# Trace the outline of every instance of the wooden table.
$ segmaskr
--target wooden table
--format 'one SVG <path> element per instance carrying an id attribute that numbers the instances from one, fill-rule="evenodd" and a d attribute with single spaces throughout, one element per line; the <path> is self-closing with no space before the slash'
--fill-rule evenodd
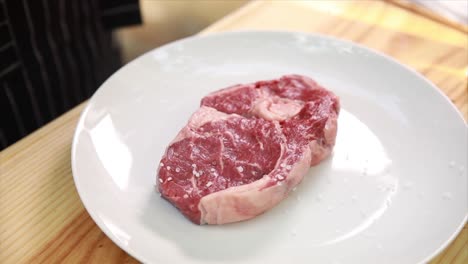
<path id="1" fill-rule="evenodd" d="M 72 263 L 133 263 L 137 262 L 114 244 L 94 223 L 84 208 L 75 189 L 70 166 L 70 150 L 73 132 L 84 104 L 82 104 L 0 153 L 0 263 L 40 262 L 49 263 L 61 262 Z M 466 121 L 468 106 L 467 91 L 468 39 L 465 27 L 454 25 L 418 12 L 418 8 L 407 9 L 402 2 L 361 1 L 306 1 L 298 2 L 284 1 L 252 2 L 206 29 L 200 34 L 239 29 L 271 29 L 316 32 L 351 40 L 381 51 L 422 73 L 439 87 L 455 104 L 463 114 Z M 442 253 L 431 263 L 468 263 L 467 242 L 468 230 L 466 225 L 455 241 Z"/>

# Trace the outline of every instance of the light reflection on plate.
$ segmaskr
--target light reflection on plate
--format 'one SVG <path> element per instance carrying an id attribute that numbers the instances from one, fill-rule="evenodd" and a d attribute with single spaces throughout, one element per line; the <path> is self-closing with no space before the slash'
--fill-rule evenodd
<path id="1" fill-rule="evenodd" d="M 123 143 L 114 126 L 111 116 L 108 114 L 96 124 L 96 126 L 89 131 L 93 143 L 98 157 L 103 166 L 107 172 L 113 179 L 120 189 L 126 189 L 130 175 L 130 169 L 132 165 L 132 155 L 128 147 Z"/>
<path id="2" fill-rule="evenodd" d="M 345 240 L 362 232 L 380 218 L 391 205 L 392 198 L 398 190 L 398 178 L 392 175 L 391 169 L 392 163 L 388 156 L 382 143 L 372 130 L 357 118 L 343 108 L 339 118 L 339 128 L 336 145 L 332 158 L 332 171 L 341 171 L 348 182 L 351 175 L 355 181 L 361 181 L 365 178 L 369 179 L 372 183 L 370 188 L 375 188 L 375 190 L 367 190 L 371 192 L 376 190 L 383 191 L 384 195 L 379 197 L 379 201 L 376 201 L 379 205 L 370 212 L 363 212 L 365 217 L 360 224 L 349 231 L 329 241 L 325 241 L 320 245 L 327 245 L 339 242 Z M 357 197 L 351 197 L 356 203 Z"/>

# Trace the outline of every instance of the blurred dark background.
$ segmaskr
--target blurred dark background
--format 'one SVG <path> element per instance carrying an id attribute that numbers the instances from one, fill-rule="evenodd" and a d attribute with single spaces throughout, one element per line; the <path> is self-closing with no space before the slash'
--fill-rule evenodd
<path id="1" fill-rule="evenodd" d="M 126 27 L 116 30 L 116 37 L 121 45 L 123 62 L 126 62 L 145 52 L 163 44 L 185 37 L 195 34 L 211 24 L 245 4 L 249 0 L 145 0 L 140 0 L 141 15 L 144 23 L 140 25 Z"/>
<path id="2" fill-rule="evenodd" d="M 212 23 L 246 3 L 246 0 L 207 0 L 201 1 L 179 0 L 0 0 L 0 151 L 89 98 L 108 77 L 124 64 L 145 52 L 164 44 L 196 33 Z"/>

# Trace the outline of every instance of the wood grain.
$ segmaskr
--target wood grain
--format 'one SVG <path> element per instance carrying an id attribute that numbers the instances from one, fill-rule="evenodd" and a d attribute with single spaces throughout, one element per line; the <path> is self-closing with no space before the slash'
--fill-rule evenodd
<path id="1" fill-rule="evenodd" d="M 118 248 L 94 223 L 85 210 L 75 189 L 70 168 L 70 148 L 74 129 L 84 105 L 80 105 L 59 118 L 0 153 L 0 263 L 137 263 L 137 261 Z M 467 72 L 468 68 L 468 40 L 466 34 L 461 31 L 394 5 L 377 1 L 262 1 L 249 4 L 206 29 L 202 34 L 223 31 L 244 29 L 289 30 L 321 33 L 355 41 L 391 56 L 423 74 L 438 86 L 452 101 L 462 113 L 466 121 L 468 114 Z M 447 249 L 434 259 L 431 263 L 468 263 L 467 250 L 468 229 L 466 225 L 460 234 Z"/>

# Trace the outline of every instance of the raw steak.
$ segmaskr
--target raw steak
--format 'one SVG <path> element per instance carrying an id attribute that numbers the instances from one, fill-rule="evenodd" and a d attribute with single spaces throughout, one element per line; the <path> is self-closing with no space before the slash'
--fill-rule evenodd
<path id="1" fill-rule="evenodd" d="M 160 163 L 157 184 L 161 195 L 180 210 L 184 215 L 196 224 L 222 224 L 250 219 L 277 205 L 281 200 L 285 199 L 292 188 L 299 184 L 310 167 L 318 163 L 330 154 L 335 142 L 339 109 L 339 100 L 333 93 L 323 88 L 309 78 L 298 75 L 286 75 L 277 80 L 261 81 L 252 84 L 236 85 L 210 94 L 202 99 L 201 106 L 192 116 L 187 124 L 170 144 Z"/>

